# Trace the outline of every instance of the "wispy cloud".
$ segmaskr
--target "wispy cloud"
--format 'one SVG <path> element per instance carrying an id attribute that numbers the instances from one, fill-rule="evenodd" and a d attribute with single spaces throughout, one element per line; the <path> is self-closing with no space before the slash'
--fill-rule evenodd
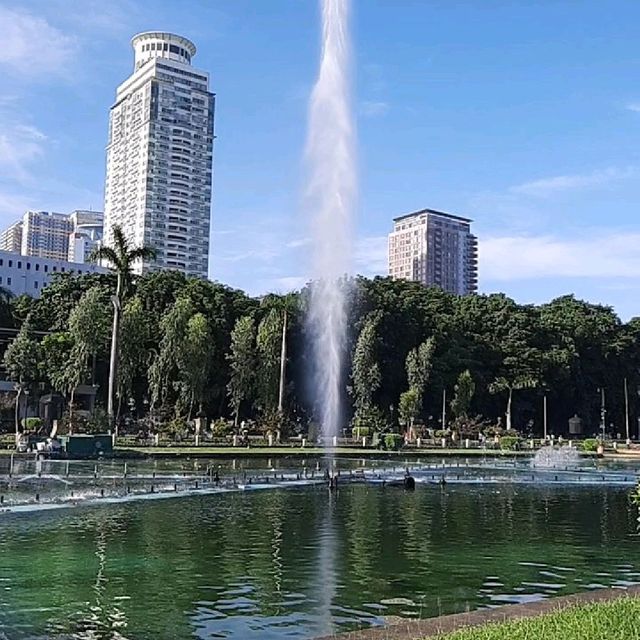
<path id="1" fill-rule="evenodd" d="M 572 238 L 560 238 L 550 235 L 528 236 L 484 237 L 479 244 L 479 272 L 482 280 L 511 281 L 541 278 L 640 278 L 640 233 L 611 232 L 593 231 L 588 235 Z"/>
<path id="2" fill-rule="evenodd" d="M 387 236 L 372 236 L 360 238 L 355 244 L 355 264 L 356 272 L 365 276 L 386 275 L 388 268 L 388 262 L 387 258 L 388 246 L 388 241 Z"/>
<path id="3" fill-rule="evenodd" d="M 626 109 L 630 111 L 640 113 L 640 102 L 633 102 L 635 103 L 630 103 L 625 106 Z"/>
<path id="4" fill-rule="evenodd" d="M 4 178 L 9 178 L 23 183 L 28 181 L 31 176 L 29 166 L 34 160 L 38 159 L 44 155 L 47 136 L 34 126 L 21 123 L 2 122 L 0 126 L 0 167 Z"/>
<path id="5" fill-rule="evenodd" d="M 514 194 L 541 197 L 548 197 L 560 192 L 583 189 L 589 189 L 603 186 L 640 175 L 640 168 L 636 166 L 629 166 L 625 167 L 613 167 L 584 174 L 563 175 L 539 179 L 514 186 L 508 190 Z"/>
<path id="6" fill-rule="evenodd" d="M 76 52 L 76 41 L 51 24 L 45 19 L 22 9 L 0 6 L 0 20 L 3 35 L 0 50 L 0 69 L 30 77 L 50 75 L 66 75 L 68 64 Z"/>
<path id="7" fill-rule="evenodd" d="M 368 117 L 376 117 L 383 116 L 389 111 L 390 107 L 388 103 L 384 101 L 363 101 L 360 106 L 360 111 L 363 116 Z"/>

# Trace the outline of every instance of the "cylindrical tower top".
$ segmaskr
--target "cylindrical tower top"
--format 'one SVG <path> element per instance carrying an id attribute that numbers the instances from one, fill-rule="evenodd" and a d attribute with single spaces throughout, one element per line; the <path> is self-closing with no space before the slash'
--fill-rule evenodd
<path id="1" fill-rule="evenodd" d="M 184 37 L 168 32 L 149 31 L 138 34 L 133 37 L 131 42 L 135 52 L 134 67 L 136 70 L 151 58 L 161 57 L 187 64 L 191 64 L 191 58 L 196 54 L 196 47 L 191 41 Z"/>

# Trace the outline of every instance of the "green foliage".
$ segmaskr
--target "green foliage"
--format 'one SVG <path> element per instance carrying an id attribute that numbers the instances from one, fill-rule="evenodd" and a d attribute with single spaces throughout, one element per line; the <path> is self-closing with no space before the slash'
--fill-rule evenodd
<path id="1" fill-rule="evenodd" d="M 109 418 L 105 409 L 101 407 L 96 407 L 92 413 L 86 421 L 84 428 L 85 432 L 91 434 L 96 434 L 107 433 L 110 428 Z"/>
<path id="2" fill-rule="evenodd" d="M 459 375 L 455 388 L 455 394 L 450 406 L 456 419 L 463 419 L 467 417 L 475 391 L 476 386 L 469 370 L 467 369 Z"/>
<path id="3" fill-rule="evenodd" d="M 253 398 L 256 378 L 255 324 L 251 316 L 243 316 L 237 320 L 231 335 L 231 343 L 230 352 L 227 357 L 230 363 L 230 377 L 227 387 L 230 403 L 234 413 L 234 420 L 237 427 L 241 407 L 243 403 Z"/>
<path id="4" fill-rule="evenodd" d="M 404 442 L 404 438 L 401 434 L 393 433 L 387 433 L 384 437 L 384 448 L 389 451 L 396 451 L 403 447 Z"/>
<path id="5" fill-rule="evenodd" d="M 433 366 L 433 358 L 436 344 L 434 338 L 430 337 L 416 348 L 411 350 L 408 354 L 406 360 L 406 365 L 407 377 L 409 389 L 413 389 L 417 395 L 417 399 L 421 405 L 424 392 L 430 377 Z"/>
<path id="6" fill-rule="evenodd" d="M 352 429 L 357 431 L 361 429 L 369 430 L 372 433 L 382 431 L 387 427 L 381 411 L 376 407 L 361 408 L 355 415 L 351 423 Z"/>
<path id="7" fill-rule="evenodd" d="M 213 421 L 211 425 L 211 429 L 212 433 L 215 438 L 221 438 L 233 434 L 234 430 L 234 423 L 230 421 L 223 418 L 218 418 L 217 420 Z"/>
<path id="8" fill-rule="evenodd" d="M 278 400 L 281 340 L 282 336 L 282 319 L 280 313 L 275 309 L 271 309 L 258 325 L 257 336 L 256 340 L 258 368 L 256 379 L 258 404 L 263 414 L 271 413 L 277 408 Z"/>
<path id="9" fill-rule="evenodd" d="M 370 315 L 361 330 L 353 352 L 351 377 L 352 383 L 350 391 L 354 401 L 355 413 L 351 426 L 372 426 L 379 421 L 378 412 L 373 403 L 374 394 L 381 385 L 381 378 L 377 355 L 378 339 L 377 330 L 379 318 L 375 315 Z"/>
<path id="10" fill-rule="evenodd" d="M 29 389 L 39 380 L 39 370 L 41 359 L 40 347 L 33 333 L 31 324 L 28 320 L 23 325 L 20 331 L 7 348 L 4 355 L 3 363 L 8 375 L 9 379 L 18 385 L 22 389 Z"/>
<path id="11" fill-rule="evenodd" d="M 29 417 L 22 420 L 22 424 L 26 432 L 37 432 L 42 426 L 42 420 L 37 417 Z"/>
<path id="12" fill-rule="evenodd" d="M 369 437 L 372 433 L 371 427 L 365 426 L 359 426 L 352 429 L 352 437 L 355 439 L 360 439 L 364 437 Z"/>
<path id="13" fill-rule="evenodd" d="M 593 438 L 582 440 L 582 441 L 578 443 L 579 448 L 583 451 L 588 452 L 596 452 L 600 443 L 599 439 Z"/>
<path id="14" fill-rule="evenodd" d="M 505 436 L 500 437 L 499 444 L 501 450 L 510 451 L 515 450 L 519 448 L 520 440 L 518 436 L 505 435 Z"/>
<path id="15" fill-rule="evenodd" d="M 415 387 L 411 387 L 410 389 L 402 393 L 400 397 L 398 410 L 401 424 L 406 425 L 407 427 L 411 427 L 420 410 L 420 396 L 418 391 Z"/>

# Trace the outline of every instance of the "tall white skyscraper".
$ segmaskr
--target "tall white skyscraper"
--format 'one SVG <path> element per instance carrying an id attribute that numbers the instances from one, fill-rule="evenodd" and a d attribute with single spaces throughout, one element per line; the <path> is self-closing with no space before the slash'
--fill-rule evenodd
<path id="1" fill-rule="evenodd" d="M 429 286 L 437 286 L 448 292 L 461 295 L 477 292 L 477 238 L 471 232 L 471 220 L 458 216 L 429 209 L 424 209 L 394 219 L 394 230 L 389 235 L 388 253 L 389 267 L 389 275 L 396 279 L 405 279 L 417 281 Z"/>
<path id="2" fill-rule="evenodd" d="M 155 247 L 157 254 L 156 260 L 137 265 L 138 272 L 167 268 L 181 271 L 188 275 L 207 277 L 208 271 L 215 95 L 209 91 L 209 74 L 191 67 L 191 59 L 196 53 L 196 46 L 185 37 L 163 32 L 144 32 L 131 39 L 135 53 L 133 74 L 118 87 L 115 104 L 111 108 L 110 115 L 105 194 L 104 242 L 111 245 L 113 225 L 120 225 L 133 244 Z"/>

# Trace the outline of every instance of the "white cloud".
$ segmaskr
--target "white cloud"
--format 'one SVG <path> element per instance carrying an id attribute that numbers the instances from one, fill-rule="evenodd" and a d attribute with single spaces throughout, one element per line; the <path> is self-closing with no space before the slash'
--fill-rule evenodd
<path id="1" fill-rule="evenodd" d="M 74 38 L 66 35 L 43 18 L 23 10 L 0 6 L 0 25 L 2 25 L 2 47 L 0 47 L 0 69 L 33 77 L 47 74 L 66 75 L 67 67 L 75 52 L 76 46 Z"/>
<path id="2" fill-rule="evenodd" d="M 363 101 L 360 106 L 360 110 L 362 114 L 366 117 L 376 117 L 385 115 L 389 110 L 390 106 L 387 102 L 381 101 Z"/>
<path id="3" fill-rule="evenodd" d="M 0 124 L 0 167 L 4 178 L 10 178 L 22 182 L 28 181 L 30 177 L 29 165 L 36 160 L 44 155 L 47 137 L 42 131 L 31 125 L 7 122 Z"/>
<path id="4" fill-rule="evenodd" d="M 630 111 L 640 113 L 640 103 L 628 103 L 625 108 Z"/>
<path id="5" fill-rule="evenodd" d="M 388 270 L 388 240 L 387 236 L 373 236 L 361 238 L 355 242 L 355 265 L 357 273 L 366 276 L 385 275 Z"/>
<path id="6" fill-rule="evenodd" d="M 479 273 L 481 280 L 511 281 L 541 278 L 640 278 L 640 233 L 609 232 L 605 234 L 601 231 L 567 240 L 551 236 L 514 236 L 481 238 L 479 244 Z"/>
<path id="7" fill-rule="evenodd" d="M 509 191 L 515 194 L 542 197 L 551 196 L 559 192 L 582 189 L 588 189 L 603 186 L 615 182 L 638 176 L 640 172 L 639 167 L 634 166 L 626 167 L 612 167 L 586 174 L 561 175 L 532 181 L 511 187 Z"/>

